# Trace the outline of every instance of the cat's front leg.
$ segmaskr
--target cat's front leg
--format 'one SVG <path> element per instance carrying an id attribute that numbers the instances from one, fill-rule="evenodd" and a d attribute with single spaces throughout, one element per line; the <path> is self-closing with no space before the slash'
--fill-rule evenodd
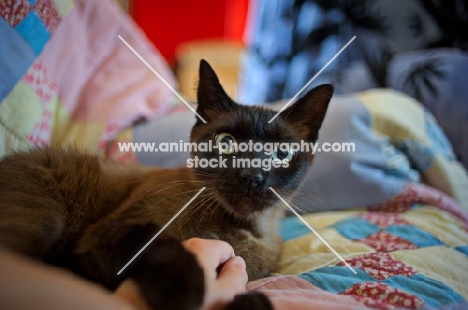
<path id="1" fill-rule="evenodd" d="M 78 247 L 79 253 L 77 257 L 80 262 L 78 272 L 90 279 L 103 284 L 113 290 L 119 283 L 128 278 L 134 280 L 148 305 L 155 309 L 197 309 L 201 307 L 205 293 L 203 272 L 193 254 L 185 249 L 179 241 L 165 234 L 161 234 L 154 240 L 118 275 L 117 274 L 151 238 L 155 236 L 160 229 L 153 223 L 139 224 L 108 222 L 104 221 L 93 227 L 88 231 Z"/>
<path id="2" fill-rule="evenodd" d="M 204 271 L 194 255 L 190 252 L 177 240 L 163 233 L 154 240 L 141 253 L 123 272 L 119 277 L 117 273 L 142 247 L 141 241 L 147 242 L 156 234 L 159 228 L 153 224 L 137 224 L 139 225 L 100 223 L 99 228 L 95 226 L 93 231 L 89 231 L 93 237 L 93 246 L 81 255 L 82 259 L 82 267 L 88 271 L 88 277 L 112 286 L 125 279 L 132 279 L 137 285 L 139 291 L 148 305 L 153 309 L 202 309 L 203 303 L 207 293 L 205 290 L 208 272 Z M 269 310 L 274 309 L 265 295 L 258 293 L 248 293 L 235 296 L 234 300 L 223 307 L 209 307 L 210 310 L 239 310 L 243 309 L 262 310 Z M 97 265 L 100 271 L 96 270 Z"/>
<path id="3" fill-rule="evenodd" d="M 243 294 L 235 296 L 234 300 L 227 305 L 223 310 L 243 310 L 247 309 L 264 310 L 273 310 L 273 306 L 267 296 L 259 292 L 254 291 L 252 292 Z"/>
<path id="4" fill-rule="evenodd" d="M 281 239 L 278 235 L 274 234 L 263 237 L 263 238 L 255 236 L 249 231 L 244 229 L 237 229 L 236 231 L 228 235 L 221 237 L 233 246 L 236 255 L 241 256 L 246 261 L 247 271 L 249 277 L 249 281 L 256 280 L 267 276 L 277 267 L 277 263 L 279 259 L 282 243 Z"/>

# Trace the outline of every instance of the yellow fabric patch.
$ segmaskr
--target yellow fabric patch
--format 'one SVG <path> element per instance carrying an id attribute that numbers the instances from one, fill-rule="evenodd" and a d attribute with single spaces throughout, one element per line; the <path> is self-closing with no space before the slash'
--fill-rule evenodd
<path id="1" fill-rule="evenodd" d="M 303 217 L 306 222 L 311 225 L 314 229 L 318 230 L 321 228 L 325 228 L 345 219 L 351 217 L 356 216 L 363 211 L 342 211 L 340 212 L 332 211 L 330 212 L 323 212 L 311 214 Z"/>
<path id="2" fill-rule="evenodd" d="M 63 17 L 69 13 L 72 9 L 74 5 L 75 0 L 53 0 L 56 8 L 59 14 Z"/>
<path id="3" fill-rule="evenodd" d="M 356 94 L 357 98 L 361 99 L 363 103 L 370 113 L 372 128 L 376 136 L 382 135 L 392 137 L 392 144 L 406 140 L 415 141 L 425 144 L 431 149 L 432 143 L 426 132 L 426 127 L 425 112 L 420 103 L 404 94 L 392 90 L 374 89 Z M 437 154 L 431 166 L 424 171 L 420 171 L 426 183 L 440 190 L 453 197 L 468 211 L 468 178 L 467 173 L 463 168 L 460 163 L 445 158 L 441 155 Z M 397 164 L 392 162 L 390 166 Z"/>
<path id="4" fill-rule="evenodd" d="M 374 89 L 356 94 L 357 98 L 361 99 L 366 107 L 372 115 L 371 121 L 374 131 L 383 133 L 397 140 L 403 140 L 412 137 L 412 140 L 428 143 L 425 132 L 425 117 L 419 103 L 410 97 L 397 91 L 382 89 Z"/>
<path id="5" fill-rule="evenodd" d="M 0 125 L 6 128 L 4 129 L 11 132 L 11 137 L 16 137 L 25 140 L 25 138 L 33 129 L 36 123 L 42 118 L 43 112 L 42 102 L 38 98 L 34 92 L 28 85 L 21 81 L 15 85 L 13 89 L 0 105 Z M 2 140 L 0 144 L 5 144 L 4 137 L 2 136 Z M 18 150 L 16 149 L 10 149 L 10 152 Z M 15 145 L 9 144 L 12 148 Z"/>
<path id="6" fill-rule="evenodd" d="M 447 245 L 454 247 L 468 244 L 468 235 L 461 224 L 456 217 L 449 213 L 434 207 L 428 206 L 421 206 L 410 212 L 402 213 L 401 217 L 408 221 L 413 225 L 417 226 L 430 233 Z"/>
<path id="7" fill-rule="evenodd" d="M 425 172 L 426 178 L 428 182 L 432 186 L 441 190 L 458 201 L 463 208 L 468 211 L 468 177 L 467 172 L 458 161 L 449 161 L 444 159 L 438 155 L 433 163 Z"/>
<path id="8" fill-rule="evenodd" d="M 11 154 L 13 151 L 24 150 L 28 149 L 30 147 L 30 143 L 28 141 L 17 136 L 3 124 L 0 119 L 0 135 L 1 139 L 0 144 L 0 160 L 7 155 Z"/>
<path id="9" fill-rule="evenodd" d="M 128 127 L 119 132 L 114 141 L 133 141 L 133 127 Z"/>
<path id="10" fill-rule="evenodd" d="M 465 298 L 468 299 L 468 273 L 467 269 L 468 261 L 468 257 L 464 254 L 459 252 L 454 249 L 442 246 L 436 246 L 419 249 L 400 251 L 390 253 L 394 258 L 407 264 L 414 268 L 417 271 L 427 277 L 443 282 Z"/>
<path id="11" fill-rule="evenodd" d="M 314 234 L 311 233 L 304 236 L 284 242 L 280 260 L 277 269 L 277 273 L 287 275 L 295 275 L 310 271 L 325 266 L 334 266 L 342 261 Z M 336 230 L 332 228 L 317 232 L 330 244 L 331 247 L 345 259 L 368 253 L 375 252 L 375 249 L 361 243 L 354 242 L 341 236 Z"/>
<path id="12" fill-rule="evenodd" d="M 95 153 L 105 126 L 103 123 L 81 122 L 73 122 L 67 110 L 62 104 L 58 104 L 54 120 L 54 130 L 52 134 L 52 143 L 66 146 L 70 145 L 82 150 Z"/>

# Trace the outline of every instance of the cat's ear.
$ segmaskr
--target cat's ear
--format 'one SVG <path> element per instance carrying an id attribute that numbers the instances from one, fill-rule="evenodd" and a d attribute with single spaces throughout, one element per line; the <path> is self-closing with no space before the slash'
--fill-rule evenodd
<path id="1" fill-rule="evenodd" d="M 316 141 L 318 137 L 318 133 L 323 121 L 334 89 L 332 85 L 328 84 L 324 84 L 316 87 L 311 90 L 289 107 L 282 113 L 282 118 L 294 125 L 309 141 Z"/>
<path id="2" fill-rule="evenodd" d="M 210 65 L 203 58 L 200 62 L 199 75 L 199 82 L 197 95 L 198 103 L 197 113 L 198 113 L 207 121 L 216 118 L 220 112 L 226 112 L 231 110 L 237 105 L 226 93 L 222 87 L 216 74 Z"/>

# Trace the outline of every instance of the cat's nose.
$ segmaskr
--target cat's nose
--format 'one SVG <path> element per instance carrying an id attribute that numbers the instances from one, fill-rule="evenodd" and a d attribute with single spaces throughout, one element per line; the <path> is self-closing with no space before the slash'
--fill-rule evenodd
<path id="1" fill-rule="evenodd" d="M 240 171 L 239 176 L 240 180 L 246 184 L 252 187 L 256 187 L 262 184 L 264 180 L 264 177 L 261 169 L 259 168 L 245 168 Z"/>

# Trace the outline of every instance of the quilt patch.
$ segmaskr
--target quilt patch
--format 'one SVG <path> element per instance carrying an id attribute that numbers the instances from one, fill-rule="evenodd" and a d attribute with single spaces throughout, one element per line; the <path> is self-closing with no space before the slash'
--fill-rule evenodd
<path id="1" fill-rule="evenodd" d="M 34 10 L 43 22 L 46 27 L 51 34 L 55 32 L 58 26 L 61 21 L 61 17 L 58 12 L 52 0 L 38 0 L 34 5 Z"/>
<path id="2" fill-rule="evenodd" d="M 356 257 L 347 261 L 352 267 L 358 268 L 364 271 L 371 276 L 377 280 L 382 281 L 387 279 L 395 275 L 402 275 L 407 277 L 417 273 L 412 267 L 394 259 L 392 256 L 386 253 L 371 253 L 358 257 Z M 345 264 L 341 263 L 339 264 L 342 266 Z"/>
<path id="3" fill-rule="evenodd" d="M 385 284 L 376 282 L 365 282 L 363 283 L 355 284 L 340 294 L 351 295 L 356 299 L 365 305 L 373 308 L 389 310 L 403 307 L 406 309 L 417 309 L 425 304 L 423 300 L 415 296 Z"/>
<path id="4" fill-rule="evenodd" d="M 58 11 L 55 4 L 52 0 L 5 0 L 0 2 L 0 35 L 6 44 L 0 44 L 0 71 L 5 74 L 0 78 L 0 87 L 0 102 L 3 100 L 24 75 L 36 57 L 39 56 L 62 20 L 62 17 Z M 29 75 L 25 81 L 30 84 Z"/>
<path id="5" fill-rule="evenodd" d="M 50 75 L 47 69 L 43 64 L 39 57 L 32 65 L 23 77 L 23 81 L 31 87 L 37 96 L 42 102 L 45 108 L 49 103 L 52 98 L 57 92 L 57 83 L 55 79 Z"/>
<path id="6" fill-rule="evenodd" d="M 15 27 L 28 15 L 31 10 L 30 3 L 26 0 L 4 0 L 0 2 L 0 15 L 11 27 Z"/>
<path id="7" fill-rule="evenodd" d="M 421 217 L 425 217 L 427 222 L 440 221 L 445 218 L 442 207 L 431 212 L 425 206 L 409 208 L 415 201 L 428 199 L 427 194 L 420 188 L 408 187 L 403 195 L 393 200 L 393 204 L 385 204 L 375 211 L 350 212 L 347 217 L 336 217 L 336 221 L 328 223 L 327 229 L 336 231 L 342 238 L 371 247 L 375 252 L 357 254 L 364 249 L 356 247 L 356 254 L 351 257 L 339 247 L 343 242 L 322 227 L 322 232 L 333 239 L 328 240 L 344 257 L 346 261 L 357 273 L 353 274 L 343 262 L 334 263 L 328 266 L 316 268 L 296 275 L 322 290 L 331 293 L 351 297 L 366 307 L 372 309 L 439 309 L 456 305 L 465 305 L 468 291 L 463 283 L 467 282 L 467 275 L 459 270 L 468 260 L 459 261 L 466 256 L 453 254 L 455 250 L 468 256 L 468 245 L 456 246 L 452 242 L 444 243 L 447 238 L 438 239 L 439 229 L 426 230 L 416 224 Z M 299 228 L 300 223 L 292 217 L 284 220 L 282 232 L 288 239 L 288 246 L 291 248 L 295 231 L 297 238 L 309 234 Z M 468 236 L 466 232 L 458 235 L 456 244 L 464 242 L 468 243 Z M 450 255 L 451 261 L 450 266 L 443 266 L 444 255 Z M 444 273 L 441 268 L 453 268 L 458 271 Z M 321 247 L 314 247 L 312 251 L 320 252 Z M 383 206 L 388 206 L 397 212 L 391 212 Z M 304 244 L 305 239 L 301 238 L 297 245 Z M 311 258 L 315 255 L 325 255 L 322 253 L 311 253 Z M 303 248 L 298 252 L 303 257 Z M 346 243 L 349 250 L 352 244 Z M 308 216 L 305 221 L 312 221 Z M 431 257 L 435 252 L 437 257 Z M 422 253 L 422 249 L 429 249 Z M 398 206 L 394 209 L 396 201 Z M 309 215 L 312 219 L 315 215 Z M 452 219 L 447 215 L 446 219 Z"/>

